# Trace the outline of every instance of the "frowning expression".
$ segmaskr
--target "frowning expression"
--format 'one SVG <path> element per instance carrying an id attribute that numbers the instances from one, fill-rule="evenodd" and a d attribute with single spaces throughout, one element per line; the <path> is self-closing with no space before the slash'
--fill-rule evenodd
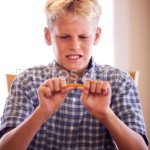
<path id="1" fill-rule="evenodd" d="M 49 30 L 48 28 L 45 28 L 45 38 L 47 42 L 47 44 L 52 45 L 57 63 L 63 68 L 69 71 L 75 70 L 81 73 L 87 68 L 89 61 L 91 57 L 92 49 L 93 45 L 97 44 L 99 40 L 100 36 L 100 28 L 95 28 L 92 21 L 84 21 L 80 19 L 72 20 L 68 17 L 60 17 L 55 20 L 53 27 Z"/>

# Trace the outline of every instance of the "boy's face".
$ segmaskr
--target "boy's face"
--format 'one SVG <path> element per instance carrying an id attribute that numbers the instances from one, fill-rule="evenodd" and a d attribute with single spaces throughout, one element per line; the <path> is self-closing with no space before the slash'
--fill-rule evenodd
<path id="1" fill-rule="evenodd" d="M 46 42 L 48 45 L 52 45 L 53 47 L 55 58 L 58 64 L 63 68 L 69 71 L 76 71 L 81 75 L 86 69 L 90 60 L 92 51 L 92 46 L 98 43 L 100 36 L 101 31 L 100 28 L 95 29 L 93 25 L 94 23 L 91 21 L 83 21 L 79 19 L 80 20 L 73 20 L 73 21 L 68 17 L 61 17 L 56 19 L 53 25 L 53 27 L 49 32 L 49 28 L 45 28 L 45 38 Z"/>

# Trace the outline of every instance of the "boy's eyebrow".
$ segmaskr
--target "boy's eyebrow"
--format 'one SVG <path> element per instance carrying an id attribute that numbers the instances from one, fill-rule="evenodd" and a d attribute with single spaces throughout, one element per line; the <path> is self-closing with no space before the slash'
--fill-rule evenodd
<path id="1" fill-rule="evenodd" d="M 79 35 L 83 36 L 82 35 L 84 36 L 93 34 L 90 32 L 83 32 L 76 35 L 81 36 Z M 69 35 L 67 36 L 73 35 L 67 32 L 59 32 L 55 35 Z"/>
<path id="2" fill-rule="evenodd" d="M 63 33 L 61 34 L 56 35 L 56 37 L 66 36 L 67 37 L 72 37 L 72 35 Z M 91 34 L 80 34 L 78 35 L 76 36 L 78 37 L 91 37 Z"/>

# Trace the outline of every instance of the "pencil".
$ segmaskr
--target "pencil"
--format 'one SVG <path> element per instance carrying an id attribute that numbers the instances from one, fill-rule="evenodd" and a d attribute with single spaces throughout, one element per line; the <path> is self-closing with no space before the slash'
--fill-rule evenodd
<path id="1" fill-rule="evenodd" d="M 83 87 L 85 85 L 83 84 L 67 84 L 68 87 Z"/>

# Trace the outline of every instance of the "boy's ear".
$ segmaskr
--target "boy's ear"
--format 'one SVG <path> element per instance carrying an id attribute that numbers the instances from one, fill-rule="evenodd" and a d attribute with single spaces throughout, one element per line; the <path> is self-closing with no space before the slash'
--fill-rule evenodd
<path id="1" fill-rule="evenodd" d="M 44 33 L 45 41 L 47 45 L 51 45 L 51 40 L 50 31 L 46 26 L 44 29 Z"/>
<path id="2" fill-rule="evenodd" d="M 101 28 L 99 26 L 96 30 L 94 42 L 94 45 L 98 44 L 99 40 L 100 40 L 101 32 Z"/>

